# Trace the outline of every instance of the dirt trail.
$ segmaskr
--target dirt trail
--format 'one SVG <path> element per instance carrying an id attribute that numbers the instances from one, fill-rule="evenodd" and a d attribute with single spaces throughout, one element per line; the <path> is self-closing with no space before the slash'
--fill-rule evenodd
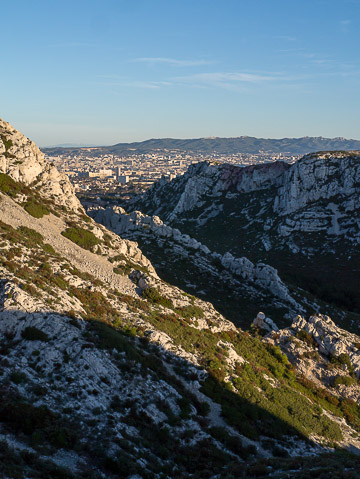
<path id="1" fill-rule="evenodd" d="M 5 223 L 10 225 L 15 228 L 21 226 L 25 226 L 34 229 L 42 235 L 45 243 L 49 243 L 55 250 L 59 254 L 68 260 L 72 265 L 80 270 L 91 274 L 98 279 L 102 280 L 112 288 L 116 289 L 125 294 L 136 295 L 135 290 L 136 287 L 127 276 L 122 276 L 118 275 L 113 272 L 113 265 L 103 257 L 86 250 L 80 247 L 60 234 L 66 229 L 66 225 L 62 219 L 58 218 L 51 214 L 39 219 L 37 219 L 28 214 L 25 210 L 6 195 L 0 194 L 0 219 Z"/>

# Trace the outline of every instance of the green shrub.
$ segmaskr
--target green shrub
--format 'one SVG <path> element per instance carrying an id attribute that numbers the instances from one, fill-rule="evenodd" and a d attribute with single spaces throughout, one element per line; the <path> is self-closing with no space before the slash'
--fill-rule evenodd
<path id="1" fill-rule="evenodd" d="M 1 139 L 4 145 L 6 151 L 5 156 L 7 156 L 8 151 L 13 145 L 13 144 L 12 140 L 7 138 L 5 135 L 1 135 Z"/>
<path id="2" fill-rule="evenodd" d="M 165 297 L 160 294 L 159 290 L 153 287 L 149 287 L 144 289 L 142 293 L 142 297 L 146 299 L 150 302 L 154 304 L 158 304 L 168 308 L 173 308 L 173 304 L 171 300 Z"/>
<path id="3" fill-rule="evenodd" d="M 343 353 L 338 356 L 332 356 L 330 361 L 334 364 L 341 367 L 345 365 L 350 373 L 354 372 L 354 368 L 351 362 L 350 358 L 347 353 Z"/>
<path id="4" fill-rule="evenodd" d="M 62 235 L 81 247 L 85 249 L 90 250 L 99 243 L 99 240 L 92 232 L 79 227 L 70 227 L 61 233 Z"/>
<path id="5" fill-rule="evenodd" d="M 16 194 L 20 192 L 21 188 L 20 184 L 15 181 L 9 176 L 3 173 L 0 173 L 0 191 L 12 197 L 16 196 Z"/>
<path id="6" fill-rule="evenodd" d="M 123 329 L 123 333 L 127 336 L 132 337 L 136 337 L 138 332 L 136 327 L 134 326 L 125 326 Z"/>
<path id="7" fill-rule="evenodd" d="M 88 223 L 92 222 L 91 221 L 91 218 L 85 214 L 80 214 L 80 218 L 84 221 Z"/>
<path id="8" fill-rule="evenodd" d="M 57 275 L 52 276 L 52 283 L 59 287 L 59 288 L 63 290 L 67 290 L 69 285 L 62 276 L 61 276 L 57 274 Z"/>
<path id="9" fill-rule="evenodd" d="M 348 386 L 355 384 L 357 382 L 356 379 L 353 378 L 349 376 L 338 376 L 336 377 L 335 377 L 333 382 L 333 386 L 343 385 Z"/>
<path id="10" fill-rule="evenodd" d="M 36 340 L 45 341 L 45 342 L 49 341 L 49 338 L 47 334 L 39 329 L 38 328 L 29 326 L 24 329 L 21 334 L 24 339 L 29 340 Z"/>
<path id="11" fill-rule="evenodd" d="M 316 347 L 317 345 L 316 341 L 315 340 L 311 334 L 304 330 L 301 330 L 297 332 L 296 337 L 301 340 L 305 342 L 308 346 L 312 347 Z"/>
<path id="12" fill-rule="evenodd" d="M 41 218 L 45 215 L 49 214 L 50 213 L 49 209 L 45 206 L 37 202 L 32 199 L 31 199 L 24 204 L 24 209 L 32 216 L 36 218 Z"/>
<path id="13" fill-rule="evenodd" d="M 43 246 L 43 248 L 45 252 L 50 254 L 55 255 L 56 253 L 54 249 L 50 244 L 46 243 Z"/>
<path id="14" fill-rule="evenodd" d="M 200 318 L 204 317 L 204 313 L 202 309 L 200 307 L 193 305 L 187 305 L 189 306 L 180 307 L 175 309 L 175 312 L 185 319 L 190 319 L 194 317 L 196 318 Z"/>
<path id="15" fill-rule="evenodd" d="M 123 275 L 127 275 L 131 272 L 131 268 L 129 265 L 125 264 L 119 264 L 118 266 L 113 268 L 113 272 L 117 274 Z"/>
<path id="16" fill-rule="evenodd" d="M 27 240 L 29 240 L 33 243 L 38 244 L 43 242 L 43 236 L 38 232 L 33 229 L 29 228 L 25 226 L 20 226 L 18 229 L 18 231 L 26 236 Z"/>

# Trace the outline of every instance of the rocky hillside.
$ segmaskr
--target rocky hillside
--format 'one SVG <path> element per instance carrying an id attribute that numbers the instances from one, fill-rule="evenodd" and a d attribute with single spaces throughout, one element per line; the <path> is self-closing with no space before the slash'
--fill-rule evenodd
<path id="1" fill-rule="evenodd" d="M 359 253 L 360 229 L 359 203 L 360 193 L 360 152 L 322 152 L 308 155 L 292 165 L 279 162 L 242 168 L 228 165 L 205 162 L 194 165 L 182 176 L 170 182 L 162 180 L 154 184 L 152 188 L 129 204 L 128 210 L 139 210 L 149 215 L 157 215 L 169 226 L 176 228 L 222 255 L 228 252 L 235 257 L 245 256 L 254 263 L 261 261 L 277 269 L 280 278 L 291 289 L 302 288 L 302 298 L 324 313 L 335 315 L 336 320 L 344 319 L 347 327 L 358 328 L 360 306 L 358 293 L 360 286 L 360 257 Z M 339 312 L 335 308 L 346 311 L 346 318 Z"/>
<path id="2" fill-rule="evenodd" d="M 236 258 L 229 252 L 222 254 L 212 251 L 198 241 L 186 234 L 182 234 L 179 229 L 166 225 L 156 216 L 151 217 L 136 211 L 129 214 L 119 207 L 99 208 L 95 207 L 86 211 L 90 216 L 122 237 L 136 240 L 150 258 L 162 278 L 171 283 L 181 287 L 192 293 L 208 299 L 229 319 L 239 326 L 248 328 L 259 307 L 268 313 L 281 318 L 284 314 L 288 321 L 289 317 L 306 310 L 291 295 L 288 289 L 278 275 L 275 269 L 261 262 L 254 264 L 247 257 Z"/>
<path id="3" fill-rule="evenodd" d="M 360 460 L 348 452 L 360 449 L 359 364 L 358 337 L 335 329 L 328 318 L 300 319 L 293 328 L 295 340 L 284 330 L 263 338 L 258 320 L 251 333 L 237 328 L 210 304 L 161 280 L 136 243 L 123 239 L 83 213 L 67 180 L 49 166 L 33 144 L 2 121 L 0 191 L 0 391 L 0 471 L 3 478 L 25 479 L 52 478 L 71 479 L 130 478 L 134 479 L 195 478 L 286 477 L 290 469 L 293 477 L 332 471 L 334 477 L 346 466 L 349 478 L 356 476 Z M 308 379 L 297 362 L 307 352 L 320 368 L 328 367 L 335 379 L 326 374 Z M 14 155 L 18 149 L 30 170 L 37 171 L 30 182 L 25 169 L 18 170 L 24 163 Z M 336 343 L 346 334 L 345 349 L 324 346 Z M 299 342 L 298 355 L 288 345 Z M 343 450 L 335 453 L 335 445 Z"/>

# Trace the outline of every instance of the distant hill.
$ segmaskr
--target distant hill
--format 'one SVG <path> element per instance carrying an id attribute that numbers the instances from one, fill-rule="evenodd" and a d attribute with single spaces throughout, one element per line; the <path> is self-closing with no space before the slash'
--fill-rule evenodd
<path id="1" fill-rule="evenodd" d="M 112 146 L 98 147 L 88 154 L 106 154 L 110 153 L 122 155 L 128 155 L 136 153 L 147 153 L 159 150 L 177 150 L 187 152 L 210 154 L 212 153 L 225 154 L 243 153 L 254 154 L 261 152 L 276 153 L 287 153 L 295 155 L 301 155 L 316 151 L 331 150 L 356 150 L 360 149 L 360 141 L 356 140 L 340 138 L 308 137 L 296 138 L 268 139 L 243 136 L 232 138 L 220 138 L 176 139 L 169 138 L 157 139 L 150 139 L 142 142 L 126 143 L 119 143 Z M 48 154 L 60 154 L 63 150 L 76 152 L 78 148 L 44 148 L 41 150 Z"/>
<path id="2" fill-rule="evenodd" d="M 61 148 L 83 148 L 96 147 L 96 145 L 90 144 L 81 144 L 67 143 L 63 143 L 65 144 L 50 145 L 42 147 L 40 148 L 44 149 Z"/>

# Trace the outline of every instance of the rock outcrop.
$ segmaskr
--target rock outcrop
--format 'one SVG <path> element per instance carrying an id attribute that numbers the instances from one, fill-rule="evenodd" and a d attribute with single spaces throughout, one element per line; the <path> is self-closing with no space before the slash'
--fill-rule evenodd
<path id="1" fill-rule="evenodd" d="M 252 325 L 259 328 L 264 331 L 270 332 L 273 331 L 277 332 L 279 329 L 277 325 L 271 320 L 271 318 L 266 317 L 266 316 L 263 312 L 259 312 L 254 320 L 253 319 Z"/>
<path id="2" fill-rule="evenodd" d="M 82 211 L 82 207 L 67 176 L 58 172 L 56 167 L 46 161 L 43 154 L 35 144 L 14 128 L 8 123 L 0 119 L 0 172 L 8 175 L 16 181 L 37 189 L 43 197 L 51 200 L 58 205 L 62 205 L 71 210 L 75 210 Z"/>
<path id="3" fill-rule="evenodd" d="M 320 353 L 329 358 L 336 358 L 343 357 L 346 363 L 348 359 L 358 377 L 360 377 L 360 337 L 336 326 L 329 316 L 323 315 L 313 315 L 307 320 L 299 314 L 294 320 L 290 328 L 280 331 L 280 342 L 283 338 L 291 336 L 302 337 L 309 343 L 316 347 Z M 308 334 L 301 334 L 302 331 Z"/>
<path id="4" fill-rule="evenodd" d="M 260 189 L 265 189 L 278 184 L 283 173 L 291 166 L 283 162 L 279 162 L 242 167 L 206 161 L 192 165 L 184 175 L 170 182 L 164 179 L 157 182 L 146 192 L 142 198 L 136 198 L 128 204 L 131 209 L 139 208 L 143 212 L 159 215 L 165 220 L 173 220 L 186 212 L 201 208 L 205 203 L 206 198 L 220 198 L 223 194 L 240 193 L 246 193 Z M 164 201 L 167 201 L 166 207 Z"/>
<path id="5" fill-rule="evenodd" d="M 290 235 L 292 231 L 313 232 L 324 232 L 331 236 L 345 235 L 349 238 L 355 237 L 356 241 L 360 239 L 359 219 L 357 215 L 360 205 L 360 152 L 322 152 L 308 155 L 291 165 L 280 161 L 272 163 L 244 167 L 206 162 L 192 165 L 184 175 L 170 182 L 162 180 L 156 183 L 141 197 L 137 197 L 128 204 L 130 209 L 136 208 L 145 213 L 158 215 L 169 224 L 191 218 L 197 219 L 198 224 L 202 226 L 223 211 L 225 200 L 234 200 L 233 214 L 237 214 L 236 203 L 243 195 L 252 192 L 268 191 L 267 197 L 270 206 L 267 217 L 262 219 L 267 231 L 275 224 L 278 235 Z M 266 212 L 262 209 L 265 205 L 263 201 L 258 205 L 254 204 L 257 217 Z"/>
<path id="6" fill-rule="evenodd" d="M 182 251 L 190 251 L 184 254 L 192 254 L 191 251 L 197 251 L 202 256 L 203 262 L 215 260 L 219 262 L 227 270 L 234 275 L 241 278 L 246 281 L 251 282 L 268 291 L 277 298 L 281 299 L 289 304 L 297 310 L 301 312 L 301 307 L 291 296 L 287 288 L 278 275 L 276 270 L 270 266 L 263 263 L 255 264 L 245 257 L 235 258 L 232 254 L 228 252 L 222 255 L 216 252 L 212 252 L 207 246 L 186 234 L 182 234 L 179 229 L 166 225 L 156 216 L 147 216 L 138 211 L 134 211 L 128 214 L 120 207 L 110 207 L 106 208 L 92 208 L 88 209 L 88 214 L 94 218 L 98 223 L 102 224 L 116 233 L 120 235 L 133 233 L 135 238 L 138 234 L 147 236 L 152 234 L 155 238 L 164 239 L 173 242 L 175 251 L 180 246 Z"/>
<path id="7" fill-rule="evenodd" d="M 347 152 L 327 152 L 307 155 L 292 165 L 290 169 L 284 173 L 281 185 L 275 198 L 273 207 L 274 211 L 282 215 L 286 215 L 303 208 L 309 204 L 322 200 L 330 200 L 332 198 L 340 196 L 346 201 L 346 199 L 351 200 L 347 206 L 353 210 L 359 208 L 360 202 L 359 196 L 360 190 L 360 152 Z"/>

